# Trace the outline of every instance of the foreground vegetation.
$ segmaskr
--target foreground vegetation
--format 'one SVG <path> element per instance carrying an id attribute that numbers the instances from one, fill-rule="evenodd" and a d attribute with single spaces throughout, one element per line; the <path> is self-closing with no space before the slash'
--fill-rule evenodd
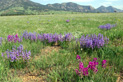
<path id="1" fill-rule="evenodd" d="M 38 81 L 43 82 L 43 81 L 56 82 L 58 81 L 63 82 L 91 82 L 89 81 L 98 82 L 111 82 L 122 81 L 123 71 L 123 54 L 122 56 L 123 50 L 123 27 L 122 29 L 123 23 L 123 13 L 90 13 L 87 14 L 83 13 L 85 14 L 81 14 L 53 15 L 44 15 L 22 16 L 4 16 L 0 17 L 0 35 L 3 39 L 0 46 L 0 53 L 6 52 L 8 48 L 10 51 L 7 52 L 12 52 L 13 46 L 16 50 L 17 48 L 15 47 L 21 47 L 20 44 L 23 45 L 23 52 L 24 54 L 26 49 L 28 54 L 31 52 L 31 56 L 29 54 L 29 57 L 28 61 L 20 60 L 17 62 L 10 61 L 10 59 L 7 59 L 2 56 L 0 56 L 0 81 L 5 82 L 10 81 L 8 82 L 13 82 L 24 81 L 22 82 L 30 81 L 34 82 Z M 64 41 L 59 44 L 52 44 L 48 42 L 44 41 L 32 41 L 32 39 L 26 39 L 23 37 L 25 30 L 32 33 L 33 35 L 35 31 L 38 34 L 50 33 L 54 34 L 55 33 L 63 35 L 67 33 L 71 33 L 74 37 L 73 40 L 68 41 Z M 109 38 L 108 44 L 105 45 L 94 49 L 86 47 L 82 47 L 77 43 L 76 39 L 80 39 L 82 35 L 89 35 L 94 34 L 98 35 L 100 33 L 104 35 L 102 36 Z M 78 55 L 82 58 L 78 60 L 84 63 L 84 68 L 88 66 L 89 62 L 93 60 L 93 58 L 97 58 L 98 66 L 98 70 L 96 73 L 90 70 L 89 71 L 87 76 L 82 75 L 77 75 L 75 71 L 75 70 L 79 68 L 79 63 L 76 57 Z M 113 25 L 115 24 L 116 26 L 108 30 L 104 29 L 105 30 L 97 28 L 101 25 L 105 25 L 109 23 Z M 19 39 L 15 39 L 18 41 L 14 42 L 6 38 L 11 36 L 12 35 L 16 35 L 17 34 L 19 38 L 23 38 L 22 42 L 17 40 Z M 101 65 L 103 60 L 106 60 L 106 66 L 104 69 Z"/>

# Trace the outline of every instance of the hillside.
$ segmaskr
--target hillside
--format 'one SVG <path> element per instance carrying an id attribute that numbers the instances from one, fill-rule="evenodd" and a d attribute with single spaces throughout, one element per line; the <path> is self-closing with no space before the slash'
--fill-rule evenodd
<path id="1" fill-rule="evenodd" d="M 76 4 L 77 3 L 67 2 L 69 3 L 65 3 L 59 4 L 60 3 L 52 4 L 48 4 L 47 6 L 53 9 L 58 10 L 70 11 L 79 12 L 91 12 L 95 10 L 96 9 L 90 6 L 84 6 Z"/>
<path id="2" fill-rule="evenodd" d="M 108 12 L 115 12 L 113 11 L 119 12 L 123 12 L 122 10 L 115 8 L 111 6 L 107 7 L 102 6 L 96 9 L 94 7 L 90 6 L 84 6 L 74 3 L 70 2 L 66 3 L 63 3 L 59 4 L 60 3 L 50 4 L 44 5 L 30 1 L 31 0 L 0 0 L 0 15 L 19 15 L 23 14 L 21 15 L 26 14 L 40 14 L 41 12 L 52 11 L 50 10 L 57 11 L 66 11 L 79 12 L 83 12 L 87 13 L 88 12 L 98 12 L 102 13 L 103 11 L 103 13 Z"/>
<path id="3" fill-rule="evenodd" d="M 29 0 L 0 0 L 0 10 L 1 14 L 36 14 L 33 12 L 40 12 L 46 9 L 46 6 L 42 5 L 38 3 L 33 2 Z"/>
<path id="4" fill-rule="evenodd" d="M 123 12 L 122 10 L 115 8 L 111 6 L 105 7 L 106 6 L 101 6 L 95 10 L 99 11 L 97 12 Z"/>

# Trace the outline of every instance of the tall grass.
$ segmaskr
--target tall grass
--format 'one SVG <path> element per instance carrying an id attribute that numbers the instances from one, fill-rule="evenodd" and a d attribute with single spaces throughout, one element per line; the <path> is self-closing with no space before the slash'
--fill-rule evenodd
<path id="1" fill-rule="evenodd" d="M 47 15 L 17 16 L 4 16 L 0 17 L 0 37 L 6 38 L 5 39 L 0 46 L 0 53 L 5 52 L 7 49 L 12 50 L 13 45 L 18 47 L 21 43 L 24 49 L 27 49 L 27 51 L 31 50 L 31 57 L 24 68 L 23 69 L 23 65 L 19 67 L 21 69 L 12 68 L 9 66 L 10 62 L 6 60 L 4 60 L 1 55 L 0 58 L 0 81 L 3 82 L 7 82 L 22 81 L 24 80 L 19 77 L 29 74 L 33 76 L 41 77 L 45 80 L 43 81 L 54 82 L 58 82 L 56 81 L 65 82 L 91 82 L 89 81 L 98 82 L 114 82 L 117 80 L 117 76 L 122 76 L 123 70 L 123 55 L 122 57 L 123 49 L 123 27 L 122 29 L 123 23 L 123 13 L 85 13 L 81 14 L 71 14 L 61 15 L 63 14 Z M 109 44 L 99 49 L 83 49 L 77 46 L 76 40 L 73 40 L 68 43 L 63 43 L 59 46 L 52 46 L 46 45 L 42 42 L 41 41 L 31 42 L 33 41 L 23 39 L 22 42 L 16 42 L 18 43 L 11 42 L 7 42 L 7 36 L 9 35 L 13 35 L 18 34 L 20 37 L 25 30 L 29 32 L 46 33 L 55 33 L 59 34 L 70 33 L 76 37 L 74 39 L 79 38 L 83 35 L 92 34 L 96 34 L 97 36 L 100 32 L 104 36 L 109 38 Z M 107 60 L 107 66 L 105 70 L 98 66 L 98 70 L 97 74 L 91 75 L 88 77 L 81 78 L 80 76 L 77 76 L 75 70 L 78 66 L 77 59 L 76 61 L 76 56 L 78 53 L 81 57 L 81 61 L 87 66 L 89 62 L 90 61 L 95 57 L 99 59 L 97 60 L 101 63 L 102 60 Z M 113 24 L 117 24 L 117 26 L 109 30 L 102 30 L 98 29 L 98 26 L 107 24 L 108 23 Z M 66 20 L 71 20 L 67 23 Z"/>

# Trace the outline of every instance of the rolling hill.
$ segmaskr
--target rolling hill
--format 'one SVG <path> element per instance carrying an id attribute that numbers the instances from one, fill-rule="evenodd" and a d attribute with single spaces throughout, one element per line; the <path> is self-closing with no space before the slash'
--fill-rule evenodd
<path id="1" fill-rule="evenodd" d="M 19 15 L 23 14 L 21 15 L 28 14 L 38 14 L 36 13 L 40 14 L 40 12 L 44 12 L 53 10 L 54 11 L 66 11 L 79 12 L 83 12 L 87 13 L 88 12 L 92 12 L 96 13 L 97 12 L 103 13 L 107 12 L 105 13 L 110 12 L 123 12 L 122 10 L 115 8 L 111 6 L 107 7 L 102 6 L 96 9 L 94 7 L 90 6 L 83 6 L 72 2 L 64 3 L 58 4 L 60 3 L 50 4 L 44 5 L 30 1 L 31 0 L 0 0 L 0 15 Z"/>

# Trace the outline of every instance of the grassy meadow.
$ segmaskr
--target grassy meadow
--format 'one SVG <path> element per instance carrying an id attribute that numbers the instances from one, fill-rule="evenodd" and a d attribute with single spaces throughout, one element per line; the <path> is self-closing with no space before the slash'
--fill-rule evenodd
<path id="1" fill-rule="evenodd" d="M 13 45 L 18 47 L 21 43 L 22 44 L 24 49 L 32 51 L 31 52 L 31 56 L 29 60 L 26 64 L 18 63 L 17 62 L 15 66 L 11 66 L 11 61 L 10 63 L 9 59 L 5 59 L 0 55 L 0 82 L 54 82 L 122 82 L 123 80 L 123 13 L 83 13 L 79 14 L 65 14 L 43 15 L 33 15 L 11 16 L 0 16 L 0 37 L 4 38 L 2 44 L 1 46 L 0 44 L 0 53 L 4 53 L 7 49 L 12 50 Z M 83 35 L 92 34 L 96 34 L 97 36 L 100 32 L 104 36 L 108 38 L 109 38 L 109 44 L 101 48 L 92 50 L 93 49 L 86 49 L 88 50 L 80 49 L 76 45 L 76 41 L 71 41 L 68 43 L 62 43 L 62 45 L 58 46 L 48 45 L 42 42 L 38 41 L 36 42 L 28 40 L 23 39 L 23 41 L 14 43 L 15 42 L 7 42 L 7 36 L 9 35 L 13 35 L 17 34 L 20 36 L 22 35 L 24 31 L 30 32 L 43 33 L 58 33 L 56 34 L 72 33 L 72 35 L 76 38 L 74 39 L 79 38 Z M 76 61 L 76 57 L 77 53 L 81 58 L 81 60 L 84 64 L 86 68 L 89 62 L 93 60 L 93 58 L 97 58 L 99 63 L 98 67 L 98 71 L 96 74 L 89 70 L 89 74 L 90 75 L 81 77 L 76 74 L 75 69 L 80 67 L 79 66 L 77 59 Z M 109 23 L 112 24 L 116 24 L 117 26 L 109 30 L 102 30 L 98 28 L 100 25 L 104 25 Z M 107 60 L 107 64 L 106 68 L 102 68 L 101 66 L 102 60 Z M 67 23 L 66 20 L 71 20 Z"/>

